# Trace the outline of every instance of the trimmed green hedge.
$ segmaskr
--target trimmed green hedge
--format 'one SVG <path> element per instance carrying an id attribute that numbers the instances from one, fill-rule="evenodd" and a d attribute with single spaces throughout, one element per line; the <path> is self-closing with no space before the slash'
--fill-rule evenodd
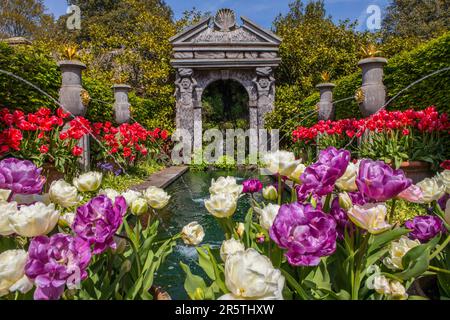
<path id="1" fill-rule="evenodd" d="M 32 83 L 57 100 L 61 81 L 61 74 L 56 62 L 53 58 L 42 49 L 31 46 L 22 46 L 12 47 L 0 41 L 0 69 L 13 73 Z M 151 99 L 139 97 L 132 92 L 130 96 L 130 102 L 132 106 L 132 117 L 148 128 L 160 127 L 171 131 L 175 128 L 174 113 L 175 100 L 172 95 L 173 89 L 168 87 L 162 94 Z M 42 107 L 53 109 L 57 108 L 56 104 L 49 98 L 34 88 L 21 81 L 0 72 L 0 107 L 7 107 L 22 110 L 26 112 L 33 112 Z M 91 98 L 86 117 L 91 121 L 95 122 L 114 121 L 114 114 L 113 107 L 114 99 L 112 87 L 112 83 L 92 77 L 88 73 L 83 73 L 83 87 L 88 91 Z"/>
<path id="2" fill-rule="evenodd" d="M 12 47 L 3 42 L 0 42 L 0 69 L 14 74 L 32 83 L 51 96 L 57 99 L 61 80 L 59 69 L 51 57 L 42 51 L 31 46 L 26 46 Z M 18 109 L 29 112 L 34 111 L 43 106 L 54 108 L 54 102 L 43 94 L 22 81 L 0 72 L 0 107 L 6 107 Z"/>
<path id="3" fill-rule="evenodd" d="M 402 90 L 415 81 L 433 72 L 446 67 L 450 67 L 450 31 L 442 36 L 422 45 L 411 51 L 404 52 L 390 59 L 385 69 L 385 83 L 388 93 L 388 99 L 393 97 Z M 420 109 L 433 105 L 441 112 L 450 113 L 450 71 L 444 71 L 425 80 L 405 91 L 388 106 L 388 110 L 402 110 L 410 108 Z M 303 115 L 314 109 L 319 99 L 317 92 L 301 101 L 295 93 L 295 87 L 282 86 L 277 91 L 276 107 L 275 111 L 266 117 L 268 125 L 273 128 L 286 124 L 282 131 L 286 134 L 299 125 L 309 126 L 317 122 L 317 116 L 304 121 Z M 337 80 L 334 92 L 334 101 L 353 97 L 357 89 L 361 87 L 362 81 L 361 71 Z M 362 117 L 357 104 L 354 100 L 346 100 L 336 104 L 336 119 Z"/>

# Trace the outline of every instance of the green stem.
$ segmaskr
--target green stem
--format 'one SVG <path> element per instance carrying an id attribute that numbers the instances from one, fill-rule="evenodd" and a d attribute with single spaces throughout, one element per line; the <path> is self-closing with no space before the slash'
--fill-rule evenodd
<path id="1" fill-rule="evenodd" d="M 397 200 L 394 197 L 392 204 L 390 212 L 388 219 L 390 224 L 394 223 L 393 222 L 393 221 L 395 210 Z"/>
<path id="2" fill-rule="evenodd" d="M 131 239 L 125 236 L 124 236 L 117 234 L 115 236 L 126 240 L 130 243 L 136 258 L 137 265 L 138 269 L 138 274 L 141 275 L 142 273 L 142 268 L 138 250 Z"/>
<path id="3" fill-rule="evenodd" d="M 283 189 L 282 184 L 282 177 L 279 173 L 278 178 L 278 205 L 281 205 L 282 199 L 282 193 Z"/>
<path id="4" fill-rule="evenodd" d="M 450 234 L 446 239 L 430 256 L 430 261 L 436 257 L 437 257 L 438 254 L 449 244 L 450 240 Z"/>
<path id="5" fill-rule="evenodd" d="M 358 300 L 361 281 L 361 266 L 363 266 L 364 265 L 363 260 L 370 237 L 370 234 L 366 234 L 364 237 L 363 242 L 361 245 L 360 249 L 358 249 L 358 257 L 356 261 L 355 267 L 356 267 L 353 286 L 352 287 L 352 300 Z"/>
<path id="6" fill-rule="evenodd" d="M 441 273 L 449 274 L 450 276 L 450 271 L 448 270 L 443 269 L 432 266 L 429 266 L 428 270 L 429 268 L 429 270 Z"/>

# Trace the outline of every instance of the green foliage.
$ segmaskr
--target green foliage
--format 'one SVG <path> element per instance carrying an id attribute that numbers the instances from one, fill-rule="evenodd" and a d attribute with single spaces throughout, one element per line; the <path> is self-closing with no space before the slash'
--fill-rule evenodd
<path id="1" fill-rule="evenodd" d="M 385 68 L 385 75 L 384 82 L 387 88 L 388 99 L 392 98 L 405 88 L 421 78 L 441 69 L 450 67 L 450 31 L 442 36 L 418 47 L 411 51 L 405 51 L 393 57 Z M 450 69 L 428 78 L 404 91 L 388 105 L 387 110 L 404 110 L 409 108 L 422 109 L 432 105 L 436 106 L 438 111 L 450 113 L 450 73 Z M 297 94 L 296 87 L 285 87 L 281 86 L 277 92 L 276 110 L 267 116 L 270 127 L 287 126 L 282 129 L 282 133 L 289 133 L 301 123 L 292 120 L 296 114 L 305 114 L 314 109 L 319 97 L 318 93 L 314 93 L 302 101 L 301 95 Z M 354 98 L 355 92 L 362 84 L 360 71 L 338 79 L 333 92 L 333 99 L 336 103 L 336 119 L 363 117 Z M 317 117 L 312 117 L 309 122 L 303 121 L 302 126 L 307 126 L 317 122 Z M 349 100 L 337 102 L 348 98 Z"/>
<path id="2" fill-rule="evenodd" d="M 52 97 L 58 97 L 58 92 L 61 81 L 61 77 L 59 69 L 54 60 L 44 51 L 39 48 L 31 46 L 24 46 L 12 47 L 4 43 L 0 42 L 0 69 L 11 73 L 22 78 L 38 87 Z M 34 88 L 23 82 L 15 78 L 0 72 L 0 107 L 8 107 L 22 110 L 25 112 L 33 112 L 44 106 L 55 110 L 55 103 L 49 98 Z"/>
<path id="3" fill-rule="evenodd" d="M 224 155 L 220 157 L 219 158 L 215 163 L 214 166 L 217 168 L 225 170 L 232 170 L 236 168 L 236 163 L 235 159 L 227 155 Z"/>
<path id="4" fill-rule="evenodd" d="M 32 37 L 40 33 L 47 26 L 53 22 L 53 17 L 45 12 L 44 0 L 9 0 L 7 1 L 0 1 L 0 38 L 21 37 Z"/>
<path id="5" fill-rule="evenodd" d="M 274 23 L 275 32 L 283 39 L 280 49 L 280 54 L 282 61 L 280 66 L 277 70 L 277 78 L 282 84 L 297 85 L 300 92 L 305 96 L 312 94 L 315 85 L 321 82 L 320 76 L 323 71 L 328 71 L 335 79 L 356 71 L 360 47 L 365 41 L 365 35 L 355 32 L 355 23 L 344 21 L 334 25 L 331 17 L 326 15 L 324 1 L 310 1 L 305 7 L 302 0 L 296 0 L 289 5 L 290 9 L 287 14 L 278 16 Z"/>
<path id="6" fill-rule="evenodd" d="M 308 126 L 314 124 L 317 118 L 316 105 L 319 100 L 319 93 L 314 93 L 305 100 L 298 86 L 294 85 L 282 85 L 277 88 L 275 107 L 275 111 L 266 115 L 266 123 L 268 128 L 276 129 L 280 129 L 280 142 L 283 144 L 288 143 L 291 139 L 292 128 L 295 128 L 301 125 L 304 126 Z"/>
<path id="7" fill-rule="evenodd" d="M 441 34 L 449 29 L 450 23 L 448 12 L 450 5 L 450 1 L 446 0 L 435 0 L 431 1 L 415 0 L 393 0 L 386 9 L 386 14 L 383 23 L 382 30 L 385 35 L 390 36 L 394 35 L 403 38 L 412 37 L 420 39 L 430 39 Z"/>
<path id="8" fill-rule="evenodd" d="M 128 169 L 126 173 L 119 176 L 115 176 L 114 174 L 106 174 L 103 179 L 102 186 L 103 189 L 113 189 L 119 192 L 123 192 L 129 189 L 131 187 L 143 183 L 147 177 L 163 168 L 164 167 L 153 160 L 148 160 L 138 164 L 134 167 Z"/>

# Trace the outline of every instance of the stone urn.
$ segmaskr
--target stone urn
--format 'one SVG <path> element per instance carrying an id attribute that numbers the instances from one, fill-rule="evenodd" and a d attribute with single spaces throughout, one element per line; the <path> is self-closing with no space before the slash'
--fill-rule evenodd
<path id="1" fill-rule="evenodd" d="M 128 94 L 131 89 L 131 86 L 124 84 L 117 84 L 113 86 L 114 95 L 115 99 L 114 106 L 115 119 L 118 124 L 128 123 L 131 119 L 130 102 L 129 104 Z"/>
<path id="2" fill-rule="evenodd" d="M 418 183 L 426 178 L 430 178 L 434 175 L 432 169 L 431 171 L 431 166 L 429 163 L 421 161 L 408 161 L 402 163 L 400 169 L 404 171 L 405 175 L 412 180 L 414 184 Z"/>
<path id="3" fill-rule="evenodd" d="M 360 104 L 360 109 L 364 117 L 367 117 L 375 113 L 383 107 L 386 101 L 386 88 L 383 83 L 384 70 L 383 69 L 387 63 L 387 59 L 380 57 L 371 57 L 361 60 L 358 64 L 362 70 L 362 85 L 361 89 L 364 96 L 363 100 Z"/>
<path id="4" fill-rule="evenodd" d="M 82 71 L 86 69 L 86 65 L 85 65 L 79 61 L 73 60 L 58 61 L 58 66 L 60 67 L 62 74 L 62 84 L 59 93 L 59 101 L 65 110 L 75 116 L 82 116 L 86 115 L 87 107 L 83 104 L 82 93 L 84 90 L 82 86 Z"/>
<path id="5" fill-rule="evenodd" d="M 318 120 L 335 120 L 335 108 L 333 102 L 333 89 L 336 85 L 332 83 L 321 83 L 315 87 L 320 90 L 320 100 L 318 104 L 319 109 L 318 114 Z"/>

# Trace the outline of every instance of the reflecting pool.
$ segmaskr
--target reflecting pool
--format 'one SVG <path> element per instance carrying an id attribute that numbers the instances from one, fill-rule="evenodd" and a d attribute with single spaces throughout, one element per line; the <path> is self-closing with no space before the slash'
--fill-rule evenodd
<path id="1" fill-rule="evenodd" d="M 211 183 L 211 179 L 216 179 L 222 176 L 232 176 L 237 178 L 237 181 L 240 185 L 245 179 L 258 177 L 258 171 L 227 171 L 193 172 L 189 171 L 172 184 L 166 190 L 172 197 L 170 203 L 167 207 L 161 214 L 163 236 L 167 236 L 175 234 L 180 231 L 185 225 L 195 220 L 202 225 L 205 231 L 205 238 L 201 245 L 207 244 L 213 247 L 219 247 L 224 239 L 223 233 L 213 216 L 209 214 L 204 205 L 204 200 L 209 198 L 209 188 Z M 186 246 L 180 239 L 173 251 L 159 270 L 161 272 L 155 276 L 155 285 L 162 286 L 171 295 L 172 299 L 187 299 L 188 297 L 184 289 L 185 274 L 181 269 L 179 265 L 180 261 L 190 266 L 193 273 L 203 276 L 202 270 L 196 265 L 197 257 L 197 252 L 195 247 Z M 239 200 L 235 220 L 243 222 L 245 215 L 250 207 L 249 198 L 246 196 Z M 267 176 L 259 177 L 265 186 L 273 182 L 271 178 Z M 260 193 L 257 197 L 261 197 Z"/>

